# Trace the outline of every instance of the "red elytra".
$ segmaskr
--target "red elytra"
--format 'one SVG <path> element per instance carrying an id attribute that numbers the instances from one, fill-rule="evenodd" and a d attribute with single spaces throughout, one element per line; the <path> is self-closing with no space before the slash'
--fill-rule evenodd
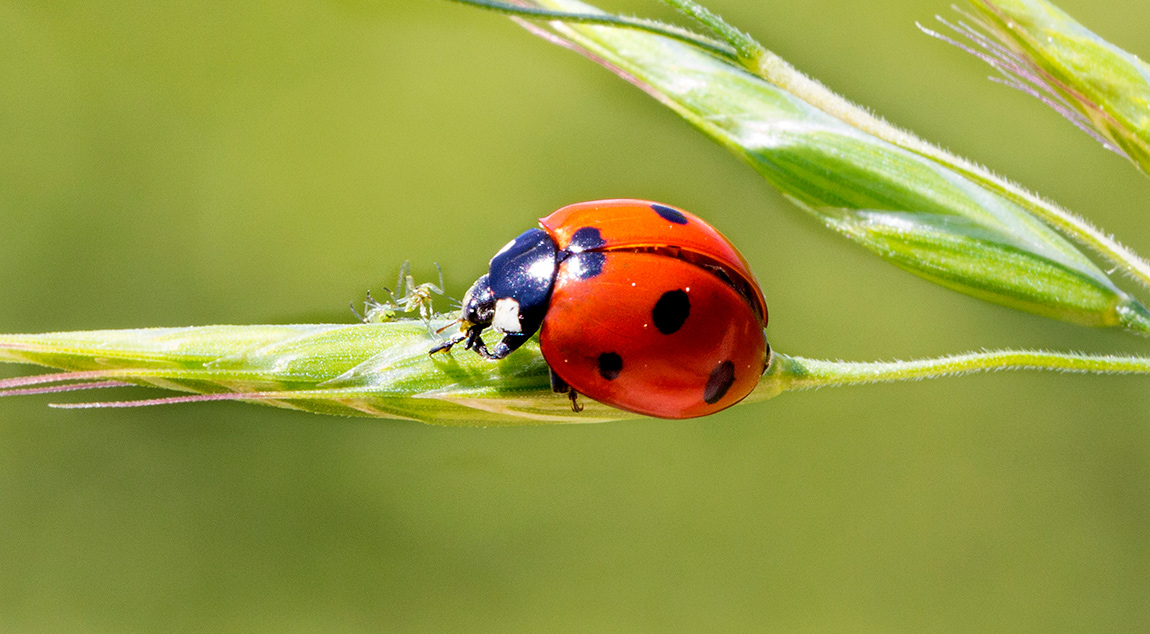
<path id="1" fill-rule="evenodd" d="M 571 204 L 539 221 L 560 250 L 602 254 L 598 273 L 588 277 L 583 258 L 568 257 L 559 263 L 540 334 L 541 352 L 553 371 L 574 390 L 596 400 L 625 410 L 665 418 L 687 418 L 711 414 L 739 402 L 753 390 L 768 363 L 769 348 L 764 333 L 768 313 L 759 285 L 744 258 L 724 236 L 694 214 L 672 207 L 644 200 L 620 199 Z M 597 233 L 599 241 L 579 239 Z"/>

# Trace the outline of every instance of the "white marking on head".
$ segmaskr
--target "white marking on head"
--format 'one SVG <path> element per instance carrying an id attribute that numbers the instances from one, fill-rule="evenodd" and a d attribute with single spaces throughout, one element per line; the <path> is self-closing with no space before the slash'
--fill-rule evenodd
<path id="1" fill-rule="evenodd" d="M 496 301 L 494 317 L 492 321 L 492 327 L 501 332 L 520 333 L 522 329 L 519 319 L 519 306 L 518 302 L 510 298 L 503 298 Z"/>

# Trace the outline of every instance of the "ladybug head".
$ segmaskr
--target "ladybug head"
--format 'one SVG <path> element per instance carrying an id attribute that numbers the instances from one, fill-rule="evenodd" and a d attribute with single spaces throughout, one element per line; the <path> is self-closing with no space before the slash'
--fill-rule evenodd
<path id="1" fill-rule="evenodd" d="M 495 299 L 490 287 L 488 274 L 484 274 L 472 285 L 463 297 L 460 320 L 463 330 L 478 326 L 482 329 L 490 326 L 494 317 L 495 305 Z"/>

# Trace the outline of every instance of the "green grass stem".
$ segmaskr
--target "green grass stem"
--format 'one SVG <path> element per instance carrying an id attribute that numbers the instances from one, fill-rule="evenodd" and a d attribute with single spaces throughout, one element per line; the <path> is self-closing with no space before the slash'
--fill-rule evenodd
<path id="1" fill-rule="evenodd" d="M 427 352 L 437 340 L 420 319 L 373 324 L 327 324 L 264 326 L 222 326 L 74 332 L 0 336 L 0 361 L 48 366 L 61 372 L 0 380 L 0 396 L 22 396 L 100 388 L 151 387 L 178 392 L 184 395 L 82 402 L 57 405 L 66 408 L 153 406 L 231 400 L 332 415 L 405 419 L 443 425 L 489 426 L 601 422 L 637 417 L 583 397 L 584 412 L 573 412 L 566 397 L 551 392 L 547 365 L 534 341 L 501 362 L 489 362 L 466 350 L 430 357 Z M 809 359 L 775 352 L 771 366 L 745 404 L 766 400 L 785 392 L 821 387 L 948 377 L 988 370 L 1045 370 L 1100 374 L 1150 374 L 1150 359 L 1136 356 L 1096 356 L 1068 353 L 1002 350 L 911 361 L 865 363 Z"/>

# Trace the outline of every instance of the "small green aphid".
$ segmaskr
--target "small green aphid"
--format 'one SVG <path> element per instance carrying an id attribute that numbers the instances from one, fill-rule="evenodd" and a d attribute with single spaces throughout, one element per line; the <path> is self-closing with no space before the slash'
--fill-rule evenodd
<path id="1" fill-rule="evenodd" d="M 372 297 L 369 290 L 364 301 L 364 312 L 361 316 L 352 305 L 352 311 L 365 323 L 386 323 L 396 320 L 400 313 L 406 314 L 417 313 L 423 322 L 429 322 L 435 314 L 433 303 L 433 294 L 445 297 L 443 276 L 441 267 L 435 262 L 439 278 L 438 286 L 430 282 L 417 285 L 410 271 L 410 260 L 405 260 L 401 266 L 395 289 L 403 293 L 397 297 L 391 289 L 383 287 L 390 299 L 381 302 Z"/>

